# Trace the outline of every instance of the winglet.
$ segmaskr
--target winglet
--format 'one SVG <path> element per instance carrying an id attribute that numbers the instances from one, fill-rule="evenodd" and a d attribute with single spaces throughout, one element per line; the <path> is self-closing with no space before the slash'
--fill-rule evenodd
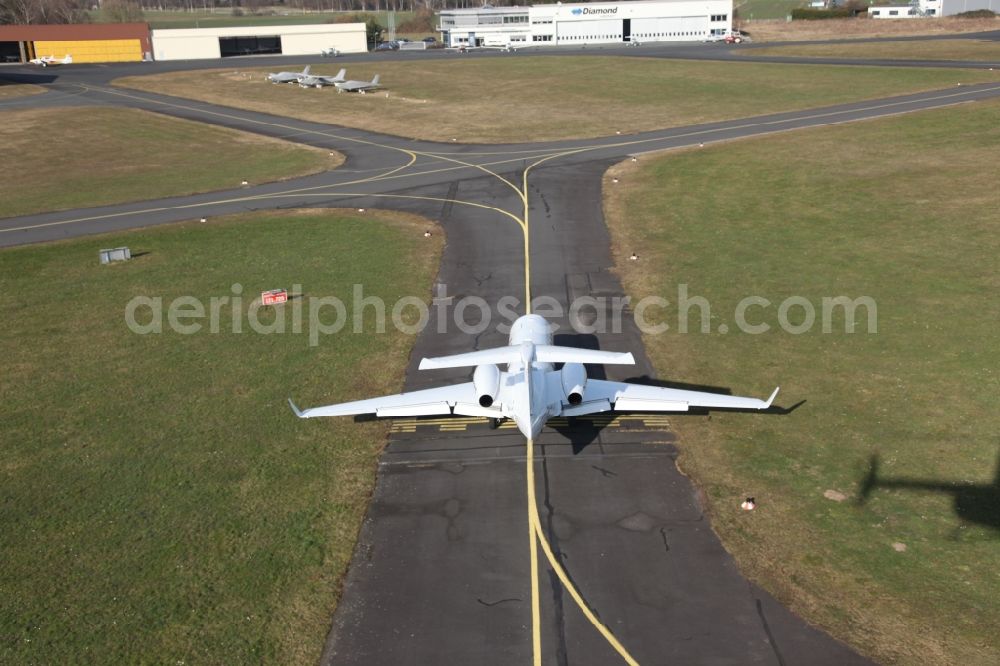
<path id="1" fill-rule="evenodd" d="M 296 415 L 296 416 L 300 418 L 304 418 L 303 413 L 295 404 L 290 397 L 288 398 L 288 402 L 293 411 Z"/>
<path id="2" fill-rule="evenodd" d="M 772 404 L 780 389 L 780 386 L 776 387 L 765 404 L 761 409 L 766 409 L 770 408 Z"/>

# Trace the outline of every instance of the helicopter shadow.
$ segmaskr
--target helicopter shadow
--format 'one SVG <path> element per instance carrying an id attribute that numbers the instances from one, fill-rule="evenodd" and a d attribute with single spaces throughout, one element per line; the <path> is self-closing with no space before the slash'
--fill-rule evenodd
<path id="1" fill-rule="evenodd" d="M 998 453 L 997 466 L 992 483 L 973 483 L 931 479 L 922 479 L 906 477 L 884 477 L 879 474 L 880 461 L 877 453 L 871 456 L 867 473 L 861 482 L 858 503 L 863 506 L 876 489 L 900 489 L 918 492 L 930 492 L 952 494 L 955 514 L 964 523 L 979 525 L 1000 531 L 1000 453 Z"/>

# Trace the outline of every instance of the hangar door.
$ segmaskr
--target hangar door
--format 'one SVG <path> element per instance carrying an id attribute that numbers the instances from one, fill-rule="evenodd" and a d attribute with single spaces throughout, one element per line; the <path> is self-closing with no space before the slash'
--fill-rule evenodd
<path id="1" fill-rule="evenodd" d="M 563 43 L 589 43 L 605 41 L 622 41 L 623 23 L 621 19 L 603 19 L 599 20 L 561 21 L 557 23 L 558 42 Z"/>
<path id="2" fill-rule="evenodd" d="M 266 54 L 282 54 L 280 36 L 273 36 L 219 37 L 221 57 Z"/>
<path id="3" fill-rule="evenodd" d="M 124 39 L 120 40 L 84 40 L 62 41 L 34 41 L 33 50 L 36 57 L 49 56 L 60 58 L 71 54 L 74 63 L 97 62 L 122 62 L 141 61 L 143 56 L 140 40 L 136 39 Z"/>
<path id="4" fill-rule="evenodd" d="M 632 24 L 632 36 L 637 40 L 649 39 L 678 41 L 703 39 L 709 34 L 708 17 L 703 15 L 678 17 L 664 18 L 633 19 Z"/>

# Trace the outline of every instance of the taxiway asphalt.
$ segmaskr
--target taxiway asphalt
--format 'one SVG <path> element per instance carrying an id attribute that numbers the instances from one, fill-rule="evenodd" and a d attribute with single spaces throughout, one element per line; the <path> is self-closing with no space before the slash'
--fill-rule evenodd
<path id="1" fill-rule="evenodd" d="M 493 305 L 506 296 L 520 301 L 545 298 L 556 325 L 558 343 L 635 352 L 637 367 L 607 369 L 609 378 L 656 382 L 633 321 L 626 315 L 620 329 L 593 334 L 574 331 L 565 313 L 575 297 L 589 295 L 608 305 L 623 294 L 614 275 L 601 204 L 601 177 L 608 166 L 628 155 L 957 104 L 1000 96 L 1000 85 L 981 85 L 635 135 L 529 145 L 463 146 L 420 142 L 111 87 L 108 81 L 145 65 L 67 68 L 53 74 L 49 93 L 18 100 L 17 105 L 102 104 L 131 106 L 342 151 L 348 160 L 336 171 L 293 180 L 194 196 L 0 220 L 0 245 L 31 243 L 249 210 L 324 206 L 402 209 L 440 221 L 448 240 L 435 289 L 438 304 L 445 308 L 464 295 L 476 295 Z M 380 463 L 374 497 L 365 520 L 322 661 L 331 664 L 521 663 L 606 664 L 622 660 L 542 559 L 540 563 L 539 616 L 532 614 L 524 441 L 513 431 L 471 422 L 449 427 L 431 420 L 415 420 L 395 430 Z M 846 646 L 811 627 L 743 578 L 707 523 L 695 487 L 676 469 L 671 418 L 555 422 L 536 442 L 535 472 L 541 523 L 549 544 L 587 605 L 639 663 L 693 663 L 847 664 L 867 662 Z M 468 371 L 416 372 L 418 359 L 504 344 L 504 332 L 493 327 L 474 337 L 458 335 L 452 327 L 427 329 L 417 338 L 405 381 L 409 390 L 466 378 Z M 533 648 L 533 630 L 540 634 L 540 651 Z M 748 414 L 746 418 L 781 418 L 770 414 Z"/>

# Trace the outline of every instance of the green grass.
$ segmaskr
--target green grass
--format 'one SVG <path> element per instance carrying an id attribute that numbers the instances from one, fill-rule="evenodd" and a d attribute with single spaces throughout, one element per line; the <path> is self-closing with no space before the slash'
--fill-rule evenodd
<path id="1" fill-rule="evenodd" d="M 273 181 L 334 168 L 342 162 L 342 157 L 325 151 L 242 132 L 131 109 L 80 107 L 72 108 L 1 111 L 0 138 L 6 160 L 23 168 L 10 169 L 0 181 L 0 217 L 156 198 L 239 187 L 244 178 L 251 183 Z"/>
<path id="2" fill-rule="evenodd" d="M 684 467 L 705 491 L 715 527 L 746 572 L 811 620 L 885 663 L 983 664 L 1000 662 L 995 620 L 1000 614 L 1000 485 L 993 485 L 1000 452 L 997 441 L 1000 352 L 997 212 L 1000 200 L 991 166 L 1000 147 L 999 103 L 994 101 L 858 124 L 809 130 L 662 156 L 644 163 L 619 165 L 608 212 L 619 258 L 642 246 L 642 262 L 619 262 L 632 299 L 659 293 L 675 303 L 679 282 L 712 304 L 712 332 L 647 336 L 646 349 L 663 376 L 676 381 L 728 387 L 737 393 L 765 396 L 774 385 L 782 385 L 781 406 L 805 402 L 789 415 L 719 414 L 676 418 Z M 831 331 L 791 335 L 778 328 L 777 304 L 795 294 L 819 306 L 822 296 L 871 296 L 878 304 L 878 333 L 845 333 L 842 316 Z M 763 335 L 735 333 L 733 312 L 740 299 L 754 294 L 773 301 L 769 309 L 755 308 L 750 319 L 773 327 Z M 877 480 L 929 480 L 956 492 L 872 486 L 865 502 L 860 502 L 872 455 L 880 456 Z M 737 506 L 748 495 L 757 497 L 759 509 L 746 515 Z M 964 483 L 979 487 L 980 498 L 958 492 Z M 824 498 L 827 489 L 848 495 L 848 502 Z M 722 322 L 734 329 L 727 335 L 714 332 Z"/>
<path id="3" fill-rule="evenodd" d="M 163 11 L 145 10 L 143 20 L 149 23 L 152 29 L 187 29 L 194 28 L 315 24 L 330 23 L 342 16 L 345 12 L 320 12 L 298 13 L 293 9 L 283 9 L 272 15 L 256 15 L 234 16 L 229 12 L 205 12 Z M 410 17 L 412 12 L 396 11 L 396 20 L 397 26 Z M 90 12 L 93 22 L 107 22 L 107 18 L 101 11 Z M 387 26 L 387 12 L 365 12 L 376 16 L 381 25 Z M 354 14 L 359 12 L 351 11 L 346 14 Z"/>
<path id="4" fill-rule="evenodd" d="M 244 313 L 242 334 L 231 333 L 232 308 L 221 308 L 221 333 L 140 335 L 128 332 L 123 309 L 133 296 L 162 296 L 165 308 L 177 296 L 231 296 L 233 283 L 244 285 L 242 311 L 261 290 L 301 283 L 307 297 L 351 294 L 353 283 L 391 303 L 401 295 L 427 297 L 440 252 L 440 241 L 421 237 L 427 223 L 396 215 L 298 211 L 252 215 L 2 251 L 0 266 L 7 315 L 0 320 L 1 461 L 0 466 L 0 663 L 316 663 L 373 482 L 376 458 L 387 432 L 383 423 L 295 419 L 285 400 L 291 394 L 304 406 L 399 390 L 411 339 L 398 333 L 375 336 L 369 320 L 362 335 L 348 332 L 323 337 L 311 348 L 306 333 L 292 334 L 290 306 L 283 306 L 289 333 L 266 335 L 251 333 Z M 122 245 L 144 254 L 125 264 L 99 266 L 97 248 Z"/>
<path id="5" fill-rule="evenodd" d="M 929 41 L 838 44 L 816 44 L 760 48 L 756 48 L 751 51 L 740 51 L 744 54 L 775 56 L 854 58 L 920 60 L 948 60 L 1000 62 L 1000 43 L 994 41 L 963 39 L 950 39 Z"/>
<path id="6" fill-rule="evenodd" d="M 736 15 L 742 20 L 785 19 L 794 9 L 809 5 L 805 0 L 746 0 L 735 4 Z"/>
<path id="7" fill-rule="evenodd" d="M 698 63 L 647 58 L 522 56 L 476 59 L 455 54 L 453 60 L 369 62 L 348 67 L 348 76 L 359 79 L 380 73 L 388 94 L 353 95 L 265 83 L 260 69 L 250 78 L 230 70 L 192 73 L 184 72 L 120 79 L 117 84 L 321 122 L 330 122 L 407 137 L 489 143 L 603 136 L 629 133 L 865 99 L 976 82 L 1000 80 L 1000 72 L 762 64 L 750 63 Z M 320 73 L 335 73 L 340 65 L 328 62 L 315 66 Z M 515 107 L 512 113 L 498 111 Z"/>

